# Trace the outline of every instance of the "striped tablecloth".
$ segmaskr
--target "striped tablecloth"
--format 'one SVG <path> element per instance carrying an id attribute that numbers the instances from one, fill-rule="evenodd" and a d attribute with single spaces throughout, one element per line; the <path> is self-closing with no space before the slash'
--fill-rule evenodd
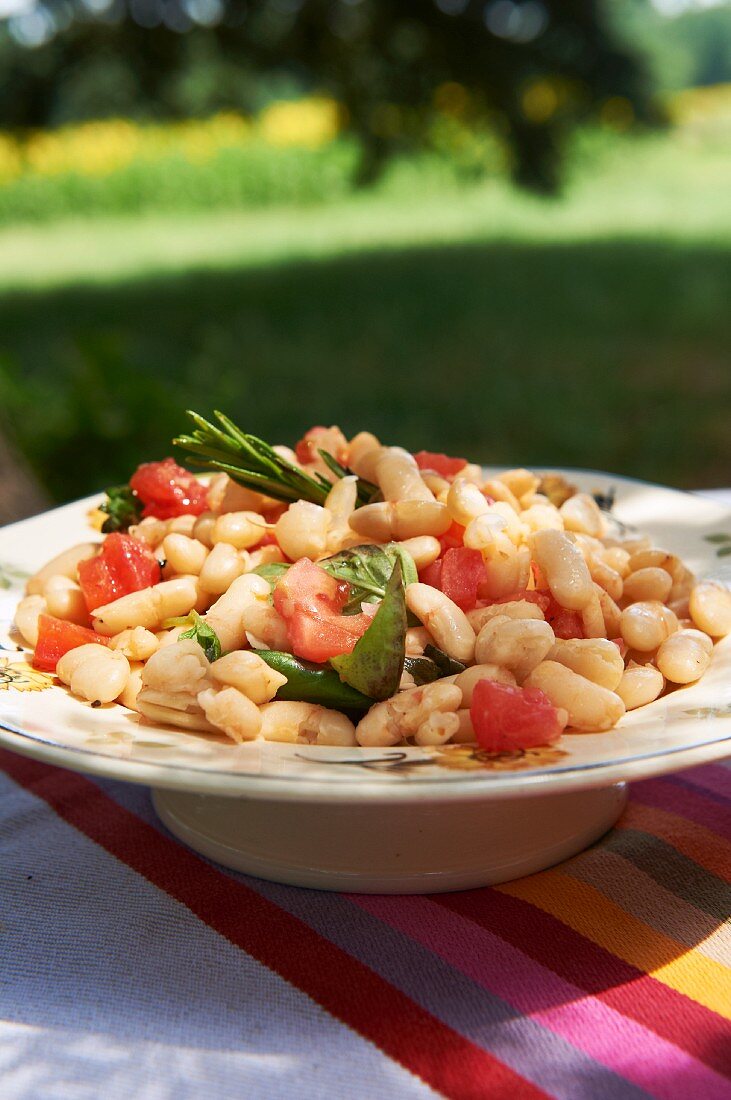
<path id="1" fill-rule="evenodd" d="M 252 879 L 214 866 L 177 843 L 156 820 L 145 788 L 82 777 L 2 751 L 0 755 L 0 1082 L 2 1100 L 291 1098 L 496 1097 L 626 1098 L 648 1096 L 686 1100 L 731 1097 L 731 960 L 725 919 L 731 911 L 731 767 L 720 764 L 636 784 L 620 825 L 593 848 L 555 869 L 496 888 L 421 897 L 358 896 L 301 890 Z"/>
<path id="2" fill-rule="evenodd" d="M 614 830 L 595 847 L 554 869 L 500 887 L 424 897 L 357 896 L 301 890 L 256 880 L 217 867 L 178 844 L 156 820 L 145 788 L 75 775 L 0 750 L 0 1100 L 251 1100 L 276 1098 L 385 1100 L 426 1096 L 614 1100 L 645 1096 L 682 1100 L 731 1098 L 731 766 L 719 764 L 636 784 L 627 810 Z"/>

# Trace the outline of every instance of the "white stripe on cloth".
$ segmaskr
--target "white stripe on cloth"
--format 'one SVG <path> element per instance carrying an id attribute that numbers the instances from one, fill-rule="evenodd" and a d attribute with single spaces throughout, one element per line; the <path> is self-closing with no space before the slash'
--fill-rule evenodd
<path id="1" fill-rule="evenodd" d="M 195 1100 L 267 1100 L 336 1097 L 370 1100 L 434 1097 L 432 1090 L 284 980 L 213 931 L 183 906 L 56 816 L 47 805 L 0 774 L 0 1075 L 2 1100 Z"/>

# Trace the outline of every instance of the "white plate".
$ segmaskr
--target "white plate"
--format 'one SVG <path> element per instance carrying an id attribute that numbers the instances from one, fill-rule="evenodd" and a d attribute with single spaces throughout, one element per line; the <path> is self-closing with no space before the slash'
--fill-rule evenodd
<path id="1" fill-rule="evenodd" d="M 0 648 L 0 722 L 0 744 L 23 754 L 73 769 L 157 787 L 158 811 L 180 836 L 191 826 L 181 821 L 189 809 L 197 824 L 187 840 L 221 861 L 262 874 L 267 869 L 252 865 L 252 851 L 243 863 L 231 850 L 231 836 L 249 828 L 241 821 L 218 828 L 219 845 L 201 846 L 199 826 L 222 796 L 239 796 L 250 810 L 251 800 L 300 807 L 300 815 L 317 806 L 320 821 L 327 805 L 332 813 L 350 806 L 350 820 L 364 811 L 374 829 L 376 804 L 384 830 L 386 809 L 419 805 L 422 812 L 448 801 L 450 823 L 456 825 L 454 805 L 479 805 L 482 815 L 501 798 L 513 805 L 526 795 L 543 796 L 545 805 L 569 807 L 581 793 L 622 783 L 718 759 L 731 754 L 731 637 L 716 646 L 711 666 L 703 679 L 627 716 L 609 733 L 565 735 L 557 747 L 494 760 L 465 746 L 435 750 L 404 748 L 381 750 L 323 748 L 255 742 L 243 745 L 148 723 L 115 703 L 96 710 L 72 697 L 49 677 L 29 671 L 10 627 L 24 577 L 62 549 L 91 537 L 85 516 L 100 499 L 94 496 L 0 530 Z M 730 583 L 731 559 L 718 555 L 719 544 L 707 541 L 707 535 L 731 534 L 731 513 L 719 505 L 696 496 L 603 473 L 566 471 L 566 476 L 586 492 L 616 490 L 615 518 L 650 535 L 655 544 L 679 554 L 698 574 Z M 269 876 L 311 885 L 333 885 L 317 878 L 326 859 L 309 847 L 309 877 L 271 869 L 283 853 L 268 856 Z M 196 800 L 163 793 L 163 789 L 208 797 Z M 296 823 L 289 813 L 289 831 L 305 827 L 303 819 Z M 610 817 L 620 812 L 615 790 Z M 458 882 L 473 886 L 478 880 L 468 875 Z M 376 883 L 382 888 L 384 872 L 370 877 Z M 430 888 L 455 888 L 431 882 Z M 342 815 L 336 828 L 344 835 Z M 596 818 L 606 819 L 606 806 Z"/>

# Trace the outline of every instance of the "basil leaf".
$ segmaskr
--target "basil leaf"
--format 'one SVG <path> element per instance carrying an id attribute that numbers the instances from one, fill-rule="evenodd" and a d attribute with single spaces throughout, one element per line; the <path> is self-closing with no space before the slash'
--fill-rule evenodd
<path id="1" fill-rule="evenodd" d="M 418 580 L 416 567 L 410 555 L 397 544 L 391 543 L 383 547 L 372 544 L 364 544 L 344 550 L 318 563 L 324 570 L 337 579 L 347 582 L 351 587 L 351 595 L 343 609 L 345 613 L 357 612 L 362 602 L 373 602 L 384 597 L 395 563 L 399 561 L 404 586 Z"/>
<path id="2" fill-rule="evenodd" d="M 308 702 L 339 710 L 362 712 L 368 710 L 374 701 L 342 681 L 335 670 L 329 666 L 303 661 L 288 653 L 266 650 L 257 650 L 256 653 L 273 669 L 287 677 L 287 683 L 278 689 L 275 700 L 291 700 Z"/>
<path id="3" fill-rule="evenodd" d="M 401 563 L 398 559 L 394 564 L 383 598 L 370 626 L 356 644 L 352 652 L 331 659 L 331 664 L 345 682 L 372 699 L 379 700 L 390 698 L 398 689 L 404 665 L 407 618 Z"/>
<path id="4" fill-rule="evenodd" d="M 213 662 L 219 659 L 222 651 L 219 638 L 214 631 L 194 609 L 190 614 L 193 621 L 192 629 L 180 634 L 179 639 L 193 639 L 201 646 L 208 661 Z"/>
<path id="5" fill-rule="evenodd" d="M 129 485 L 122 485 L 106 489 L 107 499 L 100 506 L 100 510 L 108 515 L 102 527 L 102 533 L 108 533 L 127 530 L 129 526 L 139 522 L 142 514 L 143 504 L 134 494 Z"/>
<path id="6" fill-rule="evenodd" d="M 281 562 L 265 563 L 257 567 L 251 572 L 260 576 L 268 582 L 273 589 L 281 577 L 291 566 L 287 563 Z"/>
<path id="7" fill-rule="evenodd" d="M 411 674 L 417 686 L 432 682 L 443 677 L 457 674 L 463 671 L 466 666 L 451 658 L 445 653 L 434 646 L 430 645 L 425 647 L 423 656 L 414 658 L 409 656 L 405 658 L 404 669 Z"/>

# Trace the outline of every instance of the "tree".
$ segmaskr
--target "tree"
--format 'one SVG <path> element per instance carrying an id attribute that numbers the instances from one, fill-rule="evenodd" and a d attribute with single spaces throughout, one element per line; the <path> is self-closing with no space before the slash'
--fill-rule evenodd
<path id="1" fill-rule="evenodd" d="M 61 14 L 69 12 L 69 0 L 43 0 L 49 39 L 29 49 L 5 35 L 3 46 L 5 79 L 0 83 L 0 124 L 12 127 L 51 125 L 75 115 L 111 114 L 123 108 L 137 115 L 174 116 L 186 113 L 185 76 L 203 55 L 216 79 L 196 83 L 196 110 L 228 108 L 251 110 L 261 95 L 262 82 L 280 79 L 304 92 L 314 89 L 332 94 L 344 105 L 348 126 L 362 142 L 361 180 L 370 181 L 393 152 L 429 142 L 436 103 L 469 123 L 490 125 L 504 137 L 519 182 L 547 192 L 557 187 L 562 148 L 571 129 L 600 110 L 609 101 L 621 102 L 624 117 L 651 119 L 649 79 L 643 63 L 609 28 L 600 0 L 374 0 L 202 0 L 129 0 L 129 8 L 114 0 L 102 18 L 92 18 L 89 8 L 74 8 L 75 16 L 61 30 Z"/>

